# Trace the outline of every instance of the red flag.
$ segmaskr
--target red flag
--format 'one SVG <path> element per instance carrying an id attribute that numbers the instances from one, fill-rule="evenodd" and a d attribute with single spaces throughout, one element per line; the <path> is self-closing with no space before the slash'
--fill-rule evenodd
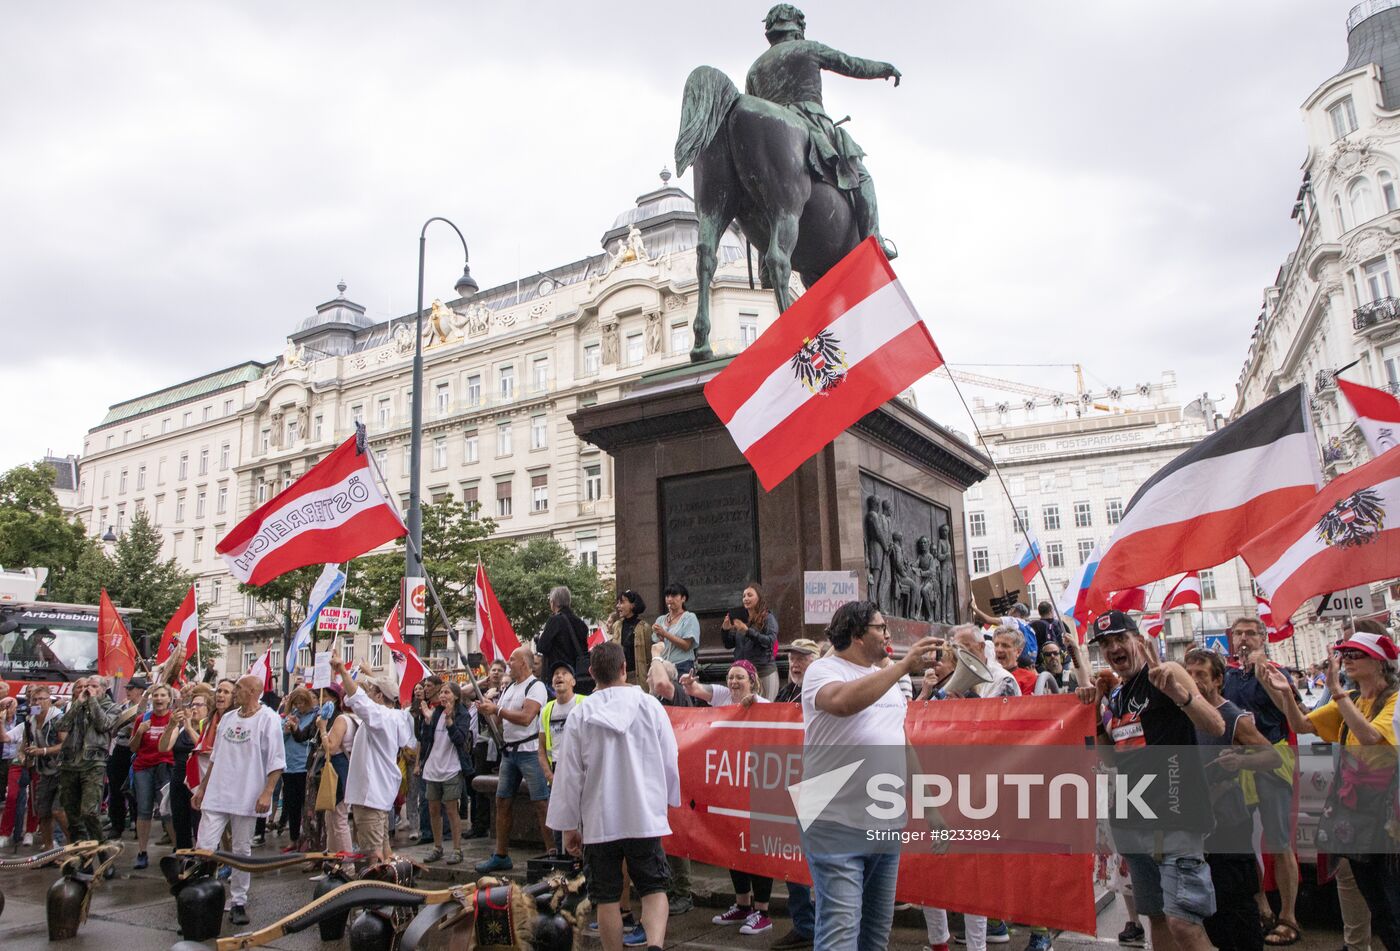
<path id="1" fill-rule="evenodd" d="M 1194 571 L 1188 573 L 1173 587 L 1164 600 L 1161 610 L 1164 614 L 1171 611 L 1193 606 L 1200 611 L 1202 607 L 1202 593 L 1199 572 Z"/>
<path id="2" fill-rule="evenodd" d="M 1114 592 L 1110 597 L 1108 607 L 1112 610 L 1117 610 L 1121 612 L 1141 612 L 1145 610 L 1148 593 L 1146 588 L 1140 587 L 1133 587 L 1128 589 Z"/>
<path id="3" fill-rule="evenodd" d="M 400 653 L 407 645 L 402 636 L 401 607 L 402 601 L 397 601 L 384 624 L 382 631 L 384 645 L 388 647 L 394 653 Z"/>
<path id="4" fill-rule="evenodd" d="M 184 644 L 187 661 L 198 662 L 198 620 L 197 601 L 195 587 L 191 586 L 181 604 L 165 627 L 157 653 L 156 663 L 163 663 L 170 655 L 177 644 Z"/>
<path id="5" fill-rule="evenodd" d="M 587 647 L 590 651 L 595 647 L 604 642 L 606 636 L 601 624 L 591 631 L 587 641 Z"/>
<path id="6" fill-rule="evenodd" d="M 393 507 L 385 500 L 374 478 L 370 453 L 358 445 L 363 433 L 353 436 L 282 492 L 241 521 L 215 546 L 238 581 L 259 586 L 289 571 L 309 565 L 345 562 L 406 533 L 406 528 Z"/>
<path id="7" fill-rule="evenodd" d="M 483 566 L 479 561 L 475 581 L 475 594 L 476 614 L 479 648 L 488 664 L 497 659 L 505 661 L 521 644 L 492 589 Z"/>
<path id="8" fill-rule="evenodd" d="M 1271 604 L 1273 617 L 1287 621 L 1309 597 L 1400 576 L 1400 529 L 1391 513 L 1400 508 L 1400 453 L 1386 452 L 1377 458 L 1334 479 L 1310 501 L 1291 512 L 1245 545 L 1240 552 Z"/>
<path id="9" fill-rule="evenodd" d="M 944 360 L 874 237 L 864 240 L 785 311 L 763 335 L 704 386 L 705 397 L 755 471 L 764 488 L 770 491 L 807 459 L 827 445 L 852 424 L 943 364 Z"/>
<path id="10" fill-rule="evenodd" d="M 99 610 L 99 632 L 97 670 L 100 675 L 114 677 L 120 682 L 134 675 L 138 666 L 136 649 L 128 631 L 104 587 L 100 593 Z"/>
<path id="11" fill-rule="evenodd" d="M 1273 618 L 1271 605 L 1269 601 L 1256 595 L 1257 609 L 1260 620 L 1265 626 L 1268 641 L 1272 643 L 1284 641 L 1293 636 L 1294 630 L 1291 620 L 1280 627 L 1276 627 Z"/>
<path id="12" fill-rule="evenodd" d="M 411 702 L 413 689 L 429 672 L 414 648 L 404 640 L 402 635 L 401 602 L 397 602 L 386 621 L 382 629 L 384 645 L 390 649 L 399 685 L 400 705 L 406 709 Z"/>
<path id="13" fill-rule="evenodd" d="M 267 650 L 255 660 L 244 676 L 254 676 L 263 678 L 263 694 L 274 691 L 273 666 L 271 654 L 272 649 L 270 645 Z"/>
<path id="14" fill-rule="evenodd" d="M 1357 417 L 1357 427 L 1362 433 L 1374 458 L 1395 447 L 1400 436 L 1400 400 L 1388 392 L 1336 378 L 1337 385 L 1350 404 Z"/>

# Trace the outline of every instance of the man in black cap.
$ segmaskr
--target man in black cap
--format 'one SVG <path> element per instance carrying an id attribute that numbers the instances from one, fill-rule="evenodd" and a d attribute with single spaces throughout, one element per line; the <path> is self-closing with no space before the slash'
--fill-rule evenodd
<path id="1" fill-rule="evenodd" d="M 1180 664 L 1160 661 L 1156 642 L 1147 642 L 1128 615 L 1111 610 L 1092 620 L 1090 644 L 1098 644 L 1103 659 L 1121 680 L 1121 689 L 1106 701 L 1108 722 L 1099 717 L 1100 743 L 1114 746 L 1114 761 L 1131 794 L 1126 803 L 1119 803 L 1111 822 L 1116 849 L 1127 862 L 1138 909 L 1150 919 L 1154 947 L 1204 951 L 1212 946 L 1201 923 L 1215 911 L 1214 889 L 1204 855 L 1204 838 L 1214 825 L 1202 759 L 1195 752 L 1197 732 L 1210 737 L 1222 736 L 1225 726 L 1219 711 L 1204 701 L 1194 680 Z M 1150 817 L 1134 804 L 1134 798 L 1151 812 Z M 1170 748 L 1151 753 L 1152 746 Z"/>

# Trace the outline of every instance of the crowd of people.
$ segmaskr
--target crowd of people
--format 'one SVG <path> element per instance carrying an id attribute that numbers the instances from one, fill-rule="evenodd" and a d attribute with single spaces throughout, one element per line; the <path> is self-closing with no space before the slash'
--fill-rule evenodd
<path id="1" fill-rule="evenodd" d="M 1231 628 L 1232 656 L 1192 649 L 1181 664 L 1164 661 L 1129 616 L 1113 610 L 1095 619 L 1088 634 L 1104 665 L 1097 675 L 1045 603 L 1034 621 L 1022 605 L 919 641 L 895 658 L 886 620 L 869 601 L 838 608 L 822 643 L 801 637 L 780 648 L 777 618 L 754 583 L 720 625 L 732 658 L 722 682 L 703 683 L 697 668 L 700 627 L 683 584 L 664 590 L 665 612 L 650 620 L 641 594 L 622 591 L 603 644 L 588 648 L 589 627 L 573 613 L 567 587 L 550 591 L 551 617 L 534 643 L 483 670 L 476 687 L 428 675 L 401 707 L 397 687 L 332 657 L 333 683 L 321 692 L 298 686 L 283 697 L 265 692 L 261 677 L 205 678 L 176 688 L 132 678 L 118 703 L 110 679 L 93 675 L 76 683 L 66 708 L 43 683 L 14 698 L 0 682 L 0 774 L 5 778 L 0 844 L 48 848 L 57 841 L 135 836 L 134 868 L 144 868 L 155 829 L 173 846 L 247 853 L 270 838 L 285 850 L 324 850 L 388 861 L 397 831 L 428 847 L 426 863 L 461 864 L 464 841 L 494 834 L 494 851 L 474 868 L 480 874 L 508 871 L 518 792 L 524 789 L 546 854 L 583 859 L 597 916 L 590 928 L 608 948 L 663 946 L 667 918 L 691 910 L 690 860 L 663 852 L 670 808 L 679 804 L 676 741 L 662 706 L 744 707 L 771 702 L 800 704 L 808 759 L 833 746 L 880 748 L 903 734 L 908 705 L 1071 692 L 1096 708 L 1100 742 L 1115 747 L 1118 771 L 1132 774 L 1152 746 L 1201 747 L 1207 755 L 1180 776 L 1190 797 L 1211 807 L 1144 825 L 1115 819 L 1098 867 L 1122 893 L 1130 913 L 1119 943 L 1141 947 L 1150 935 L 1155 949 L 1259 948 L 1297 943 L 1299 870 L 1294 848 L 1296 734 L 1316 734 L 1348 751 L 1389 748 L 1388 776 L 1363 756 L 1341 757 L 1337 776 L 1351 809 L 1394 817 L 1396 647 L 1382 626 L 1358 620 L 1323 670 L 1323 700 L 1304 710 L 1297 687 L 1308 678 L 1270 661 L 1264 625 L 1244 617 Z M 813 883 L 786 882 L 789 928 L 771 948 L 878 949 L 889 943 L 899 854 L 835 849 L 819 822 L 803 833 L 803 854 Z M 1400 949 L 1400 879 L 1395 856 L 1360 852 L 1335 858 L 1347 947 Z M 773 931 L 772 879 L 735 868 L 732 905 L 712 919 L 747 936 Z M 958 940 L 973 951 L 1010 940 L 1006 921 L 967 914 Z M 1280 903 L 1276 913 L 1268 903 L 1249 834 L 1257 814 Z M 227 910 L 234 925 L 249 923 L 249 876 L 231 871 Z M 930 951 L 946 951 L 953 937 L 945 910 L 925 908 Z M 978 658 L 982 676 L 954 691 L 959 656 Z M 1027 951 L 1051 951 L 1051 931 L 1030 921 Z M 779 684 L 779 651 L 786 653 L 788 682 Z"/>

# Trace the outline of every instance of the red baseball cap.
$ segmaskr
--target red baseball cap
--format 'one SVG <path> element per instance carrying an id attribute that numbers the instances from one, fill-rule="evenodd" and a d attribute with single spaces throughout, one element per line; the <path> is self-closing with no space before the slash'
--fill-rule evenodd
<path id="1" fill-rule="evenodd" d="M 1355 632 L 1350 638 L 1335 645 L 1335 649 L 1356 649 L 1375 659 L 1389 662 L 1393 662 L 1400 658 L 1400 651 L 1394 642 L 1387 637 L 1378 634 Z"/>

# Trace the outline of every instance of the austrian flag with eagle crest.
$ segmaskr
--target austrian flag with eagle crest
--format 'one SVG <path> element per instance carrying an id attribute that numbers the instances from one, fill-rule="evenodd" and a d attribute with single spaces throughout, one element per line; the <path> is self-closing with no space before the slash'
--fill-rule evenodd
<path id="1" fill-rule="evenodd" d="M 1385 510 L 1380 496 L 1374 489 L 1366 488 L 1357 491 L 1338 502 L 1321 517 L 1315 529 L 1319 539 L 1329 546 L 1351 547 L 1372 542 L 1385 527 Z"/>

